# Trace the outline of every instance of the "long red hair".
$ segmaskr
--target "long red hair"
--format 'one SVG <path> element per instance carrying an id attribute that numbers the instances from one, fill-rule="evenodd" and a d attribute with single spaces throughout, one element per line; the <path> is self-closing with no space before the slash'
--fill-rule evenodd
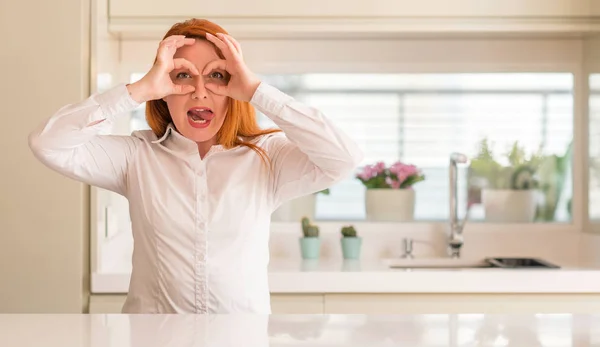
<path id="1" fill-rule="evenodd" d="M 263 149 L 251 143 L 256 138 L 260 136 L 281 131 L 277 129 L 261 129 L 257 123 L 255 109 L 250 103 L 229 98 L 228 110 L 222 126 L 216 135 L 216 139 L 217 143 L 228 149 L 239 146 L 245 146 L 253 150 L 260 155 L 261 159 L 265 162 L 270 160 Z M 205 35 L 208 33 L 215 35 L 219 33 L 229 34 L 223 28 L 216 24 L 207 20 L 196 18 L 177 23 L 171 27 L 169 31 L 165 34 L 164 38 L 173 35 L 183 35 L 189 38 L 193 38 L 206 41 L 212 44 L 220 58 L 225 59 L 219 48 L 206 39 Z M 148 124 L 157 137 L 162 137 L 165 133 L 168 126 L 172 119 L 165 101 L 159 99 L 146 102 L 146 120 Z"/>

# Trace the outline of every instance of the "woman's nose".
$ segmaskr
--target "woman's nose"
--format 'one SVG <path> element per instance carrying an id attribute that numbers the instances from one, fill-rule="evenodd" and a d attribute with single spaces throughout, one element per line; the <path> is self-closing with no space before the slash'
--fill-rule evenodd
<path id="1" fill-rule="evenodd" d="M 195 87 L 195 91 L 194 94 L 199 98 L 206 98 L 208 95 L 208 91 L 205 87 L 205 84 L 203 79 L 198 79 L 195 84 L 194 87 Z"/>

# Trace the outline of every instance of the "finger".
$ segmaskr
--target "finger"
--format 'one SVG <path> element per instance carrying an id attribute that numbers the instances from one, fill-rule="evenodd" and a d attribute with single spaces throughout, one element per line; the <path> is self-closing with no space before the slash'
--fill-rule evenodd
<path id="1" fill-rule="evenodd" d="M 173 60 L 175 69 L 180 69 L 184 68 L 189 70 L 193 74 L 198 75 L 200 74 L 196 66 L 189 61 L 183 58 L 178 58 Z"/>
<path id="2" fill-rule="evenodd" d="M 191 93 L 195 91 L 195 87 L 191 85 L 183 85 L 175 84 L 173 87 L 172 93 L 170 94 L 179 94 L 177 95 L 187 94 Z"/>
<path id="3" fill-rule="evenodd" d="M 205 67 L 202 72 L 202 75 L 205 75 L 216 69 L 221 69 L 227 71 L 227 64 L 226 60 L 222 59 L 218 59 L 210 62 Z"/>
<path id="4" fill-rule="evenodd" d="M 179 40 L 175 41 L 175 44 L 177 48 L 179 48 L 185 45 L 190 45 L 195 43 L 197 41 L 193 38 L 186 38 Z"/>
<path id="5" fill-rule="evenodd" d="M 221 33 L 217 33 L 217 35 L 227 46 L 233 58 L 238 60 L 241 59 L 241 56 L 234 44 L 231 42 L 226 35 Z"/>
<path id="6" fill-rule="evenodd" d="M 217 37 L 209 33 L 206 33 L 206 38 L 211 42 L 215 44 L 221 51 L 227 60 L 228 59 L 235 59 L 233 52 L 229 46 L 224 41 Z"/>
<path id="7" fill-rule="evenodd" d="M 183 35 L 173 35 L 164 39 L 159 43 L 159 47 L 170 45 L 179 40 L 181 40 L 186 37 Z"/>
<path id="8" fill-rule="evenodd" d="M 190 45 L 195 43 L 195 39 L 193 38 L 188 38 L 182 37 L 182 38 L 167 40 L 161 42 L 161 46 L 163 47 L 167 47 L 171 49 L 175 48 L 175 50 L 185 45 Z"/>
<path id="9" fill-rule="evenodd" d="M 213 83 L 206 83 L 205 86 L 205 88 L 214 93 L 218 95 L 227 96 L 228 96 L 228 87 L 224 85 L 220 85 Z"/>
<path id="10" fill-rule="evenodd" d="M 232 36 L 225 34 L 224 33 L 224 37 L 231 42 L 236 49 L 241 58 L 243 55 L 242 51 L 241 46 L 238 41 L 233 38 Z"/>
<path id="11" fill-rule="evenodd" d="M 158 50 L 158 56 L 162 62 L 166 62 L 170 61 L 174 57 L 176 50 L 185 45 L 192 45 L 197 40 L 192 38 L 183 38 L 178 40 L 173 40 L 166 42 L 164 42 Z"/>

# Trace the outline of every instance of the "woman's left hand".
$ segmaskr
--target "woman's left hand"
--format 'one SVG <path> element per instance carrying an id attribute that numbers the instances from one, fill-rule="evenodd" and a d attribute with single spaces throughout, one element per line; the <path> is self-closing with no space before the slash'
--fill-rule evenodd
<path id="1" fill-rule="evenodd" d="M 214 83 L 206 83 L 205 87 L 216 94 L 223 95 L 242 101 L 250 101 L 261 82 L 259 78 L 253 74 L 244 62 L 241 47 L 239 43 L 229 35 L 219 33 L 215 36 L 207 33 L 206 36 L 208 40 L 216 45 L 224 55 L 225 59 L 216 60 L 208 64 L 202 72 L 203 76 L 215 69 L 221 69 L 226 71 L 230 76 L 229 82 L 225 85 L 221 85 Z"/>

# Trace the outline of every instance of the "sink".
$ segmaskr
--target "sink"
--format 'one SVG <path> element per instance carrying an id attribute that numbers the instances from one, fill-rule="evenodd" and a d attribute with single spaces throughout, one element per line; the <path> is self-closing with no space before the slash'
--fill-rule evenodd
<path id="1" fill-rule="evenodd" d="M 518 258 L 488 257 L 490 258 L 474 259 L 438 258 L 388 259 L 384 260 L 384 263 L 391 268 L 418 269 L 458 269 L 481 268 L 516 269 L 555 269 L 560 267 L 544 260 L 533 258 Z"/>
<path id="2" fill-rule="evenodd" d="M 544 268 L 551 268 L 556 269 L 560 267 L 545 260 L 534 258 L 486 258 L 487 262 L 494 267 L 503 268 L 519 269 Z"/>

